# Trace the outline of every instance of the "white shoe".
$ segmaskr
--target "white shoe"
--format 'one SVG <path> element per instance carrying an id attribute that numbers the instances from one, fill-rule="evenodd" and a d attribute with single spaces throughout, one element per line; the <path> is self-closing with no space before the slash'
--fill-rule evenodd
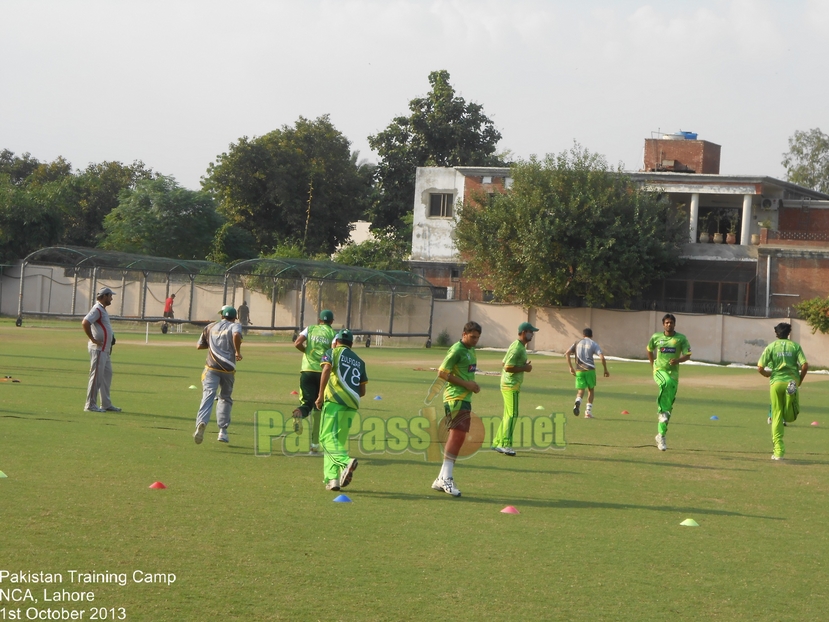
<path id="1" fill-rule="evenodd" d="M 340 489 L 340 483 L 338 479 L 333 479 L 328 481 L 326 485 L 326 490 L 333 491 L 339 491 Z"/>
<path id="2" fill-rule="evenodd" d="M 768 417 L 767 421 L 768 425 L 771 425 L 772 423 L 772 417 Z"/>
<path id="3" fill-rule="evenodd" d="M 453 478 L 443 478 L 439 477 L 432 483 L 432 488 L 435 490 L 442 491 L 454 497 L 461 497 L 461 491 L 455 487 Z"/>
<path id="4" fill-rule="evenodd" d="M 122 409 L 113 405 L 111 405 L 103 410 L 106 410 L 104 411 L 118 412 L 122 412 Z"/>
<path id="5" fill-rule="evenodd" d="M 314 456 L 320 456 L 321 454 L 321 446 L 318 444 L 311 444 L 310 446 L 309 455 Z"/>
<path id="6" fill-rule="evenodd" d="M 340 476 L 340 487 L 343 488 L 348 486 L 351 482 L 354 472 L 358 466 L 358 461 L 355 459 L 350 459 L 345 468 L 341 471 Z"/>
<path id="7" fill-rule="evenodd" d="M 776 461 L 781 461 L 784 459 L 783 456 L 772 455 L 771 458 L 771 460 Z"/>
<path id="8" fill-rule="evenodd" d="M 202 423 L 199 423 L 196 428 L 196 430 L 193 436 L 194 440 L 196 444 L 201 444 L 203 441 L 206 424 Z"/>
<path id="9" fill-rule="evenodd" d="M 225 443 L 229 443 L 229 439 L 228 436 L 227 431 L 224 427 L 223 429 L 220 429 L 218 434 L 217 441 Z"/>
<path id="10" fill-rule="evenodd" d="M 584 416 L 585 419 L 595 418 L 592 414 L 591 412 L 586 412 Z"/>
<path id="11" fill-rule="evenodd" d="M 83 409 L 87 412 L 96 412 L 101 413 L 106 412 L 105 409 L 101 408 L 96 405 L 93 405 L 93 406 Z"/>
<path id="12" fill-rule="evenodd" d="M 501 447 L 495 446 L 497 447 L 493 447 L 493 450 L 499 453 L 509 456 L 514 456 L 517 454 L 516 453 L 513 448 L 509 447 Z"/>
<path id="13" fill-rule="evenodd" d="M 667 449 L 666 439 L 664 435 L 658 434 L 655 437 L 657 448 L 661 451 L 666 451 Z"/>
<path id="14" fill-rule="evenodd" d="M 798 389 L 797 383 L 794 381 L 790 381 L 787 386 L 786 392 L 790 395 L 794 395 L 797 391 L 797 387 Z"/>

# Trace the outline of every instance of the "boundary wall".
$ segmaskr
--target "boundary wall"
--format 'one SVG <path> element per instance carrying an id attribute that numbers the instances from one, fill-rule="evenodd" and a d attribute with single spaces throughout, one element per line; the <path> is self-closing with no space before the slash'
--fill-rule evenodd
<path id="1" fill-rule="evenodd" d="M 477 321 L 484 329 L 478 346 L 505 348 L 517 338 L 517 326 L 527 320 L 538 329 L 531 349 L 563 353 L 580 338 L 582 329 L 589 326 L 606 356 L 642 359 L 647 358 L 646 347 L 652 334 L 661 330 L 661 319 L 666 313 L 659 311 L 633 311 L 580 308 L 543 308 L 527 310 L 519 306 L 465 301 L 436 301 L 432 336 L 433 342 L 442 331 L 447 331 L 452 342 L 460 338 L 463 325 L 468 321 Z M 779 318 L 760 318 L 723 315 L 705 315 L 674 313 L 677 319 L 677 331 L 686 335 L 692 347 L 692 360 L 716 363 L 739 363 L 755 365 L 766 345 L 775 339 L 773 327 L 783 320 Z M 811 367 L 829 367 L 829 335 L 813 334 L 805 321 L 793 318 L 791 338 L 802 346 Z"/>

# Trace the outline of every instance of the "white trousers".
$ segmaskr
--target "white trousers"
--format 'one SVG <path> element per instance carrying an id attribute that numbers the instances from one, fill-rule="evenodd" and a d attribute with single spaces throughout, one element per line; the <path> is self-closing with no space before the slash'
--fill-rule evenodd
<path id="1" fill-rule="evenodd" d="M 100 407 L 106 409 L 112 406 L 110 396 L 110 392 L 112 377 L 112 367 L 110 354 L 100 349 L 94 344 L 90 343 L 88 349 L 90 356 L 90 369 L 86 402 L 85 408 L 90 408 L 97 405 L 98 394 L 100 393 L 101 402 Z"/>
<path id="2" fill-rule="evenodd" d="M 233 373 L 216 372 L 206 367 L 202 375 L 203 391 L 203 397 L 198 411 L 196 424 L 202 423 L 209 424 L 211 414 L 217 391 L 220 393 L 216 407 L 216 415 L 218 427 L 223 430 L 228 427 L 231 421 L 232 395 L 235 377 Z"/>

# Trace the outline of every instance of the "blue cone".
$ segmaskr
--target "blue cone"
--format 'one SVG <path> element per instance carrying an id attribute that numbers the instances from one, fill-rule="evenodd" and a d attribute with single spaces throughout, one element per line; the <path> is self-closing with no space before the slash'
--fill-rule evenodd
<path id="1" fill-rule="evenodd" d="M 375 400 L 382 400 L 382 397 L 378 395 L 373 398 Z"/>
<path id="2" fill-rule="evenodd" d="M 719 420 L 718 416 L 714 415 L 713 415 L 709 418 L 712 420 Z"/>
<path id="3" fill-rule="evenodd" d="M 348 503 L 352 502 L 350 498 L 344 494 L 340 494 L 340 495 L 334 498 L 333 500 L 334 502 L 343 503 Z"/>

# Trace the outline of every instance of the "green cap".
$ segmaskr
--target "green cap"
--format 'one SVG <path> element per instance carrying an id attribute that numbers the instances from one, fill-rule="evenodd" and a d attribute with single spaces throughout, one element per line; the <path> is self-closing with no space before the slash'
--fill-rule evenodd
<path id="1" fill-rule="evenodd" d="M 229 305 L 224 305 L 220 311 L 220 315 L 224 318 L 229 319 L 236 319 L 237 315 L 237 311 L 234 307 Z"/>
<path id="2" fill-rule="evenodd" d="M 538 332 L 536 331 L 540 330 L 528 322 L 524 322 L 519 325 L 518 330 L 518 335 L 528 331 Z"/>
<path id="3" fill-rule="evenodd" d="M 319 315 L 319 319 L 323 321 L 328 323 L 333 322 L 334 318 L 334 313 L 330 310 L 322 310 Z"/>
<path id="4" fill-rule="evenodd" d="M 353 345 L 353 336 L 352 332 L 348 329 L 341 329 L 335 336 L 335 340 L 346 345 Z"/>

